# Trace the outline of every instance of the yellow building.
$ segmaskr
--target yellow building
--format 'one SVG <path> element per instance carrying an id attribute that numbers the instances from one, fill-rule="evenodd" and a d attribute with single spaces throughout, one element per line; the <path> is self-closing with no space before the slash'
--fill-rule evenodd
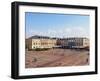
<path id="1" fill-rule="evenodd" d="M 56 39 L 52 39 L 48 37 L 40 36 L 34 36 L 32 37 L 31 37 L 27 39 L 26 40 L 26 47 L 29 49 L 44 48 L 54 48 L 52 47 L 56 46 Z"/>

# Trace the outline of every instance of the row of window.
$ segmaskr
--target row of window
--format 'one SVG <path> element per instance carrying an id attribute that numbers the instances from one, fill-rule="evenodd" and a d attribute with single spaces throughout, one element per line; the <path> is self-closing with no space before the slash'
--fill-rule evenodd
<path id="1" fill-rule="evenodd" d="M 51 48 L 51 46 L 43 46 L 45 47 L 41 46 L 33 46 L 33 48 Z"/>
<path id="2" fill-rule="evenodd" d="M 33 45 L 54 45 L 56 43 L 33 43 Z"/>

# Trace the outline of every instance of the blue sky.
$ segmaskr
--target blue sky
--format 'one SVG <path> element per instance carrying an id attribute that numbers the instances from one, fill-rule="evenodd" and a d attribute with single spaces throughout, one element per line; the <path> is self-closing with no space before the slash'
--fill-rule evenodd
<path id="1" fill-rule="evenodd" d="M 41 35 L 53 37 L 62 37 L 60 38 L 65 37 L 89 37 L 89 16 L 87 15 L 82 15 L 66 14 L 55 14 L 51 13 L 53 14 L 49 13 L 38 13 L 26 12 L 25 15 L 26 31 L 25 29 L 26 33 L 26 38 L 34 35 Z"/>

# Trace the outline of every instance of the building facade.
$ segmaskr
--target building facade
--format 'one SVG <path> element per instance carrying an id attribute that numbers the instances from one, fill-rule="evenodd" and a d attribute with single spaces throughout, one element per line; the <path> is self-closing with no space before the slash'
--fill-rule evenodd
<path id="1" fill-rule="evenodd" d="M 26 39 L 26 47 L 29 49 L 44 48 L 52 48 L 56 46 L 56 39 L 52 39 L 48 37 L 46 37 L 40 36 L 42 37 L 36 36 L 38 37 L 32 37 L 28 39 Z"/>
<path id="2" fill-rule="evenodd" d="M 78 37 L 74 38 L 76 37 L 70 38 L 53 38 L 41 36 L 34 36 L 32 37 L 31 37 L 27 39 L 26 40 L 26 48 L 30 49 L 43 48 L 55 48 L 59 47 L 64 48 L 82 48 L 89 47 L 89 39 L 87 38 L 76 38 Z"/>
<path id="3" fill-rule="evenodd" d="M 75 37 L 71 38 L 62 39 L 61 42 L 62 47 L 75 48 L 82 48 L 89 47 L 89 39 L 87 38 L 76 38 L 78 37 L 74 38 Z"/>

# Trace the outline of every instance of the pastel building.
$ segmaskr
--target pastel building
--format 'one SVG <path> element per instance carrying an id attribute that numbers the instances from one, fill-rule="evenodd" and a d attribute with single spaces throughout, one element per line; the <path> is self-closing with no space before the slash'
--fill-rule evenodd
<path id="1" fill-rule="evenodd" d="M 52 39 L 48 37 L 42 36 L 33 36 L 27 39 L 26 40 L 26 47 L 29 49 L 44 48 L 52 48 L 56 46 L 56 39 Z"/>
<path id="2" fill-rule="evenodd" d="M 76 48 L 82 48 L 89 47 L 89 39 L 87 38 L 74 37 L 70 38 L 61 39 L 61 46 L 63 47 Z"/>
<path id="3" fill-rule="evenodd" d="M 55 48 L 59 47 L 64 48 L 82 48 L 89 47 L 89 39 L 87 38 L 74 37 L 68 38 L 52 38 L 44 36 L 33 36 L 27 39 L 26 40 L 26 48 L 30 49 L 43 48 Z"/>

